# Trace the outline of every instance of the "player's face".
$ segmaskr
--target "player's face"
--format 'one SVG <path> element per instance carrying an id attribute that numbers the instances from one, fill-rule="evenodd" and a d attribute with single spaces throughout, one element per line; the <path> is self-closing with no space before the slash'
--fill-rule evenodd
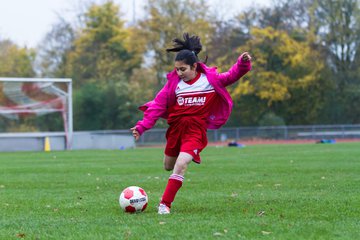
<path id="1" fill-rule="evenodd" d="M 195 78 L 197 73 L 196 70 L 197 63 L 196 62 L 193 66 L 189 65 L 182 61 L 175 61 L 175 68 L 178 75 L 182 80 L 186 82 L 187 81 L 191 80 Z"/>

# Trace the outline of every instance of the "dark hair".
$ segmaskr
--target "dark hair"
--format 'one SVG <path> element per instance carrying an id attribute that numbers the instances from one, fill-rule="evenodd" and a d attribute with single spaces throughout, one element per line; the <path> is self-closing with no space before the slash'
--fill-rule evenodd
<path id="1" fill-rule="evenodd" d="M 187 64 L 192 66 L 195 63 L 199 61 L 197 54 L 202 50 L 202 46 L 200 42 L 200 38 L 197 36 L 189 36 L 189 34 L 184 32 L 183 37 L 184 41 L 176 37 L 173 41 L 173 48 L 166 49 L 167 52 L 178 52 L 175 58 L 175 61 L 183 61 Z"/>

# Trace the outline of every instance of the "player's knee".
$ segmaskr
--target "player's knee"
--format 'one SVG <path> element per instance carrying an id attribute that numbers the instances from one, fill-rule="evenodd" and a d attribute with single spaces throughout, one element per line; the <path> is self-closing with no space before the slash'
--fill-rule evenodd
<path id="1" fill-rule="evenodd" d="M 164 169 L 167 171 L 170 171 L 174 169 L 174 168 L 175 167 L 171 166 L 164 165 Z"/>
<path id="2" fill-rule="evenodd" d="M 165 161 L 164 164 L 164 170 L 169 171 L 173 170 L 174 168 L 174 164 L 173 163 L 169 161 Z"/>
<path id="3" fill-rule="evenodd" d="M 177 163 L 175 167 L 174 173 L 180 175 L 182 175 L 182 177 L 185 173 L 187 168 L 187 164 L 185 163 Z"/>
<path id="4" fill-rule="evenodd" d="M 179 163 L 177 163 L 177 169 L 178 167 L 181 171 L 182 170 L 186 169 L 187 165 L 186 163 L 179 161 Z"/>

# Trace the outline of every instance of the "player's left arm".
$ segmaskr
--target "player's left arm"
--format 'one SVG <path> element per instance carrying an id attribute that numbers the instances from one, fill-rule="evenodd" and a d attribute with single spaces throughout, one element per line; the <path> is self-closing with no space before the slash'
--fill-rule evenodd
<path id="1" fill-rule="evenodd" d="M 242 77 L 248 72 L 251 70 L 251 57 L 249 53 L 247 52 L 243 52 L 239 57 L 237 61 L 227 72 L 221 73 L 218 74 L 218 78 L 221 82 L 223 86 L 227 86 L 232 84 L 239 80 Z"/>

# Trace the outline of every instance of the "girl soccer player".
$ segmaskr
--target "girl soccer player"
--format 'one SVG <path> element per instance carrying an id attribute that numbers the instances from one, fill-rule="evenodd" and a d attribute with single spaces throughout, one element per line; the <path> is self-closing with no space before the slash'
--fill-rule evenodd
<path id="1" fill-rule="evenodd" d="M 176 194 L 181 187 L 184 179 L 184 175 L 188 166 L 191 161 L 200 164 L 200 152 L 207 146 L 207 129 L 219 129 L 228 119 L 232 110 L 233 101 L 226 89 L 226 86 L 233 84 L 251 69 L 251 56 L 246 52 L 240 55 L 236 63 L 231 67 L 229 71 L 222 73 L 218 73 L 215 68 L 211 68 L 200 62 L 197 56 L 202 49 L 199 36 L 190 36 L 186 32 L 182 39 L 173 39 L 174 47 L 166 50 L 169 52 L 178 52 L 175 58 L 175 69 L 167 75 L 167 82 L 153 100 L 138 108 L 144 112 L 144 116 L 142 120 L 137 122 L 136 126 L 130 129 L 136 141 L 143 132 L 153 127 L 160 117 L 167 119 L 169 127 L 166 133 L 167 144 L 165 148 L 164 165 L 165 170 L 172 171 L 158 208 L 158 214 L 169 214 L 171 206 Z"/>

